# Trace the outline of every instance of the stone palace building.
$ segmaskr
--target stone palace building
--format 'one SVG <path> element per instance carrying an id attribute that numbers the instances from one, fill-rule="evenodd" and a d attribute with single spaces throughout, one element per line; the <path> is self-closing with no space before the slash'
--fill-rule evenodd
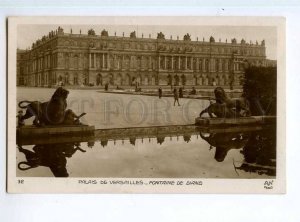
<path id="1" fill-rule="evenodd" d="M 158 33 L 156 38 L 142 36 L 138 38 L 135 32 L 130 33 L 130 37 L 120 36 L 109 36 L 105 29 L 98 36 L 93 29 L 88 30 L 88 34 L 81 34 L 65 33 L 62 27 L 57 29 L 33 43 L 30 50 L 17 49 L 17 85 L 47 87 L 58 85 L 80 86 L 87 85 L 101 86 L 107 83 L 114 86 L 165 86 L 169 85 L 204 86 L 239 86 L 245 67 L 250 65 L 261 66 L 276 65 L 276 61 L 266 60 L 266 54 L 265 41 L 253 43 L 248 43 L 243 39 L 239 42 L 234 38 L 227 42 L 216 41 L 212 36 L 207 42 L 203 39 L 192 41 L 190 35 L 186 34 L 183 39 L 175 38 L 166 39 L 163 33 Z"/>

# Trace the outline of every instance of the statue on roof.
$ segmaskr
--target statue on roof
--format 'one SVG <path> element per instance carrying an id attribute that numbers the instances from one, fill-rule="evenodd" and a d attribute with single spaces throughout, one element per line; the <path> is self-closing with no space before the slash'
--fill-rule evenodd
<path id="1" fill-rule="evenodd" d="M 94 35 L 96 35 L 94 30 L 93 29 L 89 29 L 88 31 L 88 35 L 96 36 Z"/>
<path id="2" fill-rule="evenodd" d="M 191 35 L 188 33 L 184 35 L 184 39 L 182 40 L 187 41 L 191 41 Z"/>
<path id="3" fill-rule="evenodd" d="M 108 37 L 108 31 L 104 29 L 101 31 L 101 36 Z"/>
<path id="4" fill-rule="evenodd" d="M 64 33 L 63 28 L 62 29 L 59 25 L 58 30 L 58 34 L 63 34 Z"/>
<path id="5" fill-rule="evenodd" d="M 136 31 L 134 31 L 130 33 L 130 38 L 136 38 Z"/>
<path id="6" fill-rule="evenodd" d="M 157 33 L 157 39 L 165 39 L 165 35 L 161 32 Z"/>
<path id="7" fill-rule="evenodd" d="M 234 38 L 230 41 L 234 44 L 238 43 L 236 42 L 238 41 Z"/>
<path id="8" fill-rule="evenodd" d="M 214 43 L 215 41 L 214 37 L 212 35 L 210 38 L 210 43 Z"/>

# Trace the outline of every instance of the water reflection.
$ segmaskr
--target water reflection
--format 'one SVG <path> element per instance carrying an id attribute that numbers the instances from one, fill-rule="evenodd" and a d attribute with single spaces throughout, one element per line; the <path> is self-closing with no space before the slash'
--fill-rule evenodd
<path id="1" fill-rule="evenodd" d="M 265 174 L 265 175 L 276 176 L 276 131 L 274 127 L 269 129 L 260 131 L 252 134 L 251 135 L 247 143 L 240 152 L 244 155 L 244 160 L 242 164 L 235 169 L 241 170 L 252 173 L 256 173 L 260 175 Z"/>
<path id="2" fill-rule="evenodd" d="M 44 171 L 38 175 L 33 169 L 44 167 L 48 168 L 55 177 L 140 177 L 198 178 L 264 178 L 276 176 L 276 134 L 275 127 L 260 129 L 255 128 L 205 129 L 200 129 L 193 126 L 171 126 L 167 127 L 135 128 L 129 129 L 110 129 L 97 131 L 94 138 L 79 139 L 79 141 L 55 143 L 51 140 L 52 144 L 38 140 L 38 144 L 30 145 L 24 141 L 26 147 L 19 144 L 18 165 L 18 175 L 26 176 L 47 175 Z M 25 174 L 31 170 L 32 173 Z"/>
<path id="3" fill-rule="evenodd" d="M 201 131 L 200 134 L 201 138 L 208 142 L 211 150 L 214 146 L 216 148 L 215 151 L 215 157 L 214 155 L 215 160 L 219 162 L 223 162 L 228 152 L 232 149 L 240 149 L 244 147 L 247 142 L 249 138 L 250 133 L 249 132 L 241 133 L 213 133 L 205 134 Z"/>
<path id="4" fill-rule="evenodd" d="M 81 149 L 79 143 L 62 143 L 60 144 L 53 144 L 35 145 L 32 149 L 33 151 L 26 149 L 25 150 L 22 146 L 18 146 L 18 150 L 25 155 L 26 161 L 22 161 L 18 163 L 18 169 L 23 171 L 38 167 L 40 166 L 49 167 L 51 171 L 55 177 L 68 177 L 69 175 L 66 168 L 67 160 L 66 158 L 71 158 L 77 151 L 86 152 L 85 150 Z"/>

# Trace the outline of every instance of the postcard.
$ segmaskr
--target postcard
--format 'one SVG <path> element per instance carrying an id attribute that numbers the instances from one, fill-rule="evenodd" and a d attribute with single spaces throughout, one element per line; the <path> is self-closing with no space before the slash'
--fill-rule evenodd
<path id="1" fill-rule="evenodd" d="M 79 17 L 8 17 L 8 68 L 7 161 L 7 192 L 12 193 L 243 193 L 284 194 L 286 188 L 285 159 L 285 19 L 278 17 L 201 17 L 135 16 Z"/>

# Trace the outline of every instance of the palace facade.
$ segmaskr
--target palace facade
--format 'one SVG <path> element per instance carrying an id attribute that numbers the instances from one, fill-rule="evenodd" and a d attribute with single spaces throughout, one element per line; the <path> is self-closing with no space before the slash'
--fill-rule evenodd
<path id="1" fill-rule="evenodd" d="M 92 28 L 87 34 L 81 34 L 65 33 L 63 29 L 60 27 L 33 43 L 30 50 L 17 50 L 17 85 L 50 87 L 58 84 L 71 85 L 92 85 L 99 86 L 108 83 L 115 86 L 123 86 L 138 85 L 142 86 L 171 85 L 180 85 L 207 86 L 211 85 L 228 86 L 239 86 L 246 66 L 252 65 L 259 66 L 267 66 L 265 42 L 247 43 L 243 38 L 239 44 L 235 38 L 227 42 L 216 42 L 214 38 L 210 37 L 209 41 L 201 40 L 192 41 L 190 35 L 186 34 L 182 40 L 177 39 L 166 39 L 163 33 L 158 33 L 156 39 L 150 37 L 136 37 L 136 33 L 132 32 L 129 37 L 119 36 L 109 36 L 108 32 L 104 30 L 98 36 Z"/>

